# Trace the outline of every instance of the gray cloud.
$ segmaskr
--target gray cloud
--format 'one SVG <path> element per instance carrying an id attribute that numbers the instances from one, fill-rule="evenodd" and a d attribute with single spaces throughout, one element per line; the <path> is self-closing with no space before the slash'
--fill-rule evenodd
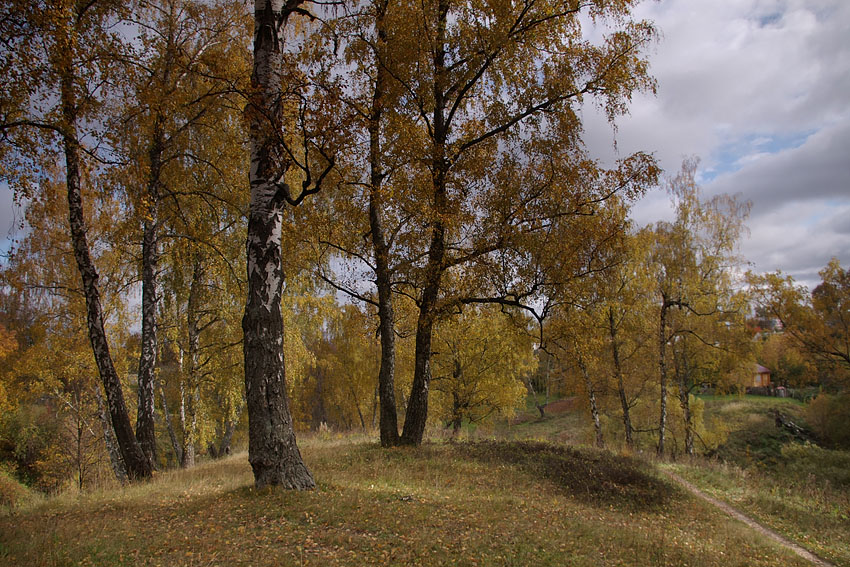
<path id="1" fill-rule="evenodd" d="M 654 21 L 664 35 L 651 55 L 651 71 L 660 84 L 657 97 L 637 95 L 631 106 L 631 115 L 620 120 L 618 142 L 623 153 L 641 149 L 654 149 L 666 168 L 676 169 L 683 154 L 700 154 L 707 169 L 720 165 L 718 150 L 747 136 L 780 136 L 812 132 L 847 115 L 850 82 L 850 3 L 843 0 L 805 0 L 764 2 L 757 0 L 667 0 L 641 3 L 638 14 Z M 605 155 L 612 136 L 602 119 L 588 115 L 589 146 Z"/>
<path id="2" fill-rule="evenodd" d="M 0 185 L 0 254 L 8 252 L 17 227 L 20 221 L 21 213 L 14 201 L 11 189 L 4 183 Z"/>
<path id="3" fill-rule="evenodd" d="M 817 283 L 817 272 L 835 255 L 846 266 L 850 265 L 850 98 L 850 3 L 845 0 L 663 0 L 641 4 L 637 13 L 657 23 L 664 36 L 651 56 L 652 71 L 659 84 L 658 96 L 638 95 L 632 102 L 630 115 L 618 121 L 618 153 L 611 148 L 614 135 L 602 117 L 585 110 L 588 149 L 605 162 L 637 150 L 653 151 L 668 174 L 677 172 L 683 157 L 694 155 L 702 158 L 700 177 L 707 194 L 738 193 L 753 202 L 750 237 L 741 245 L 743 253 L 759 271 L 781 269 L 807 284 Z M 635 206 L 633 217 L 641 225 L 672 216 L 664 191 L 653 191 Z"/>
<path id="4" fill-rule="evenodd" d="M 850 118 L 836 125 L 824 128 L 814 134 L 800 147 L 757 157 L 735 172 L 718 176 L 707 188 L 713 193 L 742 193 L 754 203 L 754 214 L 763 214 L 786 203 L 814 200 L 850 199 L 850 156 L 847 151 L 850 146 Z"/>

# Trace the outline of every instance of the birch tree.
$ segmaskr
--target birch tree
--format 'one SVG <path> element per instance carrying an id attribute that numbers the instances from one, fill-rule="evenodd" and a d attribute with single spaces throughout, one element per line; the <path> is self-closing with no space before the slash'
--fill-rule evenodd
<path id="1" fill-rule="evenodd" d="M 13 95 L 0 98 L 0 129 L 16 150 L 11 152 L 4 146 L 4 157 L 10 158 L 3 173 L 13 178 L 24 195 L 31 190 L 31 177 L 20 169 L 22 156 L 38 162 L 45 154 L 38 155 L 43 148 L 56 144 L 64 159 L 64 171 L 67 194 L 70 236 L 86 302 L 89 339 L 106 396 L 106 404 L 119 447 L 130 478 L 139 479 L 151 476 L 151 464 L 136 439 L 129 417 L 120 381 L 109 347 L 99 285 L 99 273 L 91 254 L 83 200 L 83 187 L 87 172 L 84 157 L 90 150 L 85 145 L 86 139 L 93 131 L 94 119 L 111 69 L 112 57 L 121 51 L 121 44 L 110 27 L 117 20 L 118 6 L 111 1 L 85 3 L 65 2 L 47 4 L 10 2 L 5 6 L 9 13 L 2 19 L 3 37 L 15 37 L 16 47 L 4 53 L 4 64 L 20 89 Z M 34 143 L 37 136 L 44 147 Z"/>
<path id="2" fill-rule="evenodd" d="M 278 0 L 256 0 L 254 14 L 254 59 L 249 103 L 246 111 L 249 128 L 250 152 L 250 198 L 247 243 L 247 271 L 248 295 L 243 319 L 245 379 L 249 429 L 249 460 L 253 469 L 256 486 L 279 485 L 292 489 L 311 489 L 316 485 L 297 448 L 285 379 L 283 319 L 281 313 L 281 294 L 284 280 L 281 240 L 284 206 L 298 206 L 308 196 L 317 192 L 333 168 L 334 160 L 325 135 L 342 134 L 333 128 L 334 105 L 319 100 L 293 62 L 299 44 L 288 42 L 296 18 L 309 18 L 308 3 L 297 0 L 285 3 Z"/>
<path id="3" fill-rule="evenodd" d="M 742 294 L 736 293 L 735 270 L 741 261 L 735 252 L 751 205 L 724 194 L 703 200 L 696 179 L 697 160 L 685 160 L 680 173 L 669 181 L 669 189 L 675 201 L 676 219 L 672 222 L 658 222 L 654 230 L 654 241 L 647 264 L 653 273 L 657 318 L 657 339 L 660 392 L 657 454 L 662 456 L 665 451 L 667 420 L 667 397 L 672 363 L 685 422 L 685 451 L 693 454 L 694 430 L 690 417 L 689 392 L 693 382 L 686 379 L 691 372 L 686 366 L 690 358 L 684 349 L 694 341 L 706 348 L 719 350 L 726 348 L 721 341 L 722 334 L 735 325 L 742 326 L 746 301 Z M 680 352 L 676 358 L 670 349 Z"/>
<path id="4" fill-rule="evenodd" d="M 508 249 L 514 236 L 571 216 L 559 203 L 570 202 L 569 190 L 579 187 L 566 179 L 579 169 L 593 177 L 592 167 L 581 168 L 580 120 L 575 109 L 585 97 L 596 98 L 612 119 L 623 110 L 633 90 L 653 88 L 641 50 L 655 35 L 651 24 L 630 20 L 631 2 L 579 2 L 555 5 L 526 2 L 520 4 L 477 6 L 442 0 L 408 6 L 414 13 L 395 34 L 427 39 L 419 43 L 415 65 L 397 73 L 419 130 L 419 156 L 427 180 L 418 199 L 426 206 L 418 230 L 427 236 L 416 267 L 418 317 L 414 379 L 402 434 L 402 443 L 419 445 L 427 419 L 433 328 L 441 313 L 458 298 L 447 292 L 449 271 L 482 272 L 508 260 L 500 251 Z M 579 17 L 584 16 L 621 24 L 598 45 L 582 38 Z M 514 155 L 524 155 L 535 166 L 552 166 L 535 179 L 518 174 L 528 163 L 518 163 Z M 473 297 L 508 295 L 516 302 L 517 291 L 477 289 L 461 294 Z M 534 145 L 546 137 L 555 154 Z M 495 281 L 508 282 L 509 277 L 494 275 Z M 635 169 L 650 169 L 646 161 Z M 500 154 L 500 148 L 508 148 L 509 154 Z"/>
<path id="5" fill-rule="evenodd" d="M 511 417 L 517 407 L 524 404 L 526 392 L 523 380 L 532 371 L 535 362 L 530 333 L 527 328 L 522 328 L 521 321 L 513 321 L 494 306 L 470 306 L 458 317 L 444 322 L 437 330 L 435 339 L 434 370 L 435 413 L 437 418 L 451 426 L 453 435 L 457 435 L 464 421 L 471 423 L 485 423 L 498 416 Z M 527 317 L 523 322 L 532 323 Z"/>
<path id="6" fill-rule="evenodd" d="M 138 263 L 142 290 L 138 404 L 136 434 L 147 456 L 155 463 L 154 390 L 157 343 L 158 282 L 163 244 L 163 231 L 173 233 L 181 220 L 186 223 L 186 199 L 205 199 L 209 203 L 227 202 L 229 195 L 199 191 L 192 177 L 179 170 L 207 168 L 221 175 L 235 159 L 218 151 L 220 144 L 209 143 L 210 139 L 230 135 L 230 144 L 240 144 L 229 125 L 238 120 L 236 91 L 240 86 L 240 74 L 247 74 L 248 53 L 240 41 L 248 22 L 238 6 L 225 2 L 202 4 L 189 0 L 157 0 L 139 3 L 128 22 L 138 31 L 132 56 L 124 59 L 123 76 L 127 90 L 114 111 L 116 115 L 112 122 L 111 143 L 124 162 L 119 181 L 126 191 L 140 225 L 141 255 Z"/>

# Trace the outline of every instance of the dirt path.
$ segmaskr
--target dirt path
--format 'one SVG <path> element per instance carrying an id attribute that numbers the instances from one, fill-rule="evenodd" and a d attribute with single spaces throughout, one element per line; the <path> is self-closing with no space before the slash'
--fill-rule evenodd
<path id="1" fill-rule="evenodd" d="M 696 496 L 708 502 L 734 518 L 747 525 L 757 532 L 789 549 L 818 567 L 834 567 L 834 565 L 818 557 L 809 551 L 772 530 L 762 525 L 745 515 L 726 503 L 710 496 L 699 489 L 697 487 L 676 474 L 668 471 L 664 471 L 668 476 Z"/>

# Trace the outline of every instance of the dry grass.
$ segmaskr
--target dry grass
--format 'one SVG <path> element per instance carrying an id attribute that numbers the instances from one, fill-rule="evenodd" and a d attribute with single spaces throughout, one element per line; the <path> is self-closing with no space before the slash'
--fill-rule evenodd
<path id="1" fill-rule="evenodd" d="M 417 449 L 382 449 L 372 442 L 312 438 L 303 442 L 302 451 L 320 484 L 316 492 L 254 491 L 245 454 L 189 470 L 160 474 L 150 483 L 78 496 L 68 495 L 0 516 L 0 565 L 413 565 L 730 566 L 805 565 L 800 560 L 672 486 L 649 465 L 608 453 L 524 442 L 432 443 Z"/>
<path id="2" fill-rule="evenodd" d="M 714 459 L 696 459 L 673 466 L 677 472 L 710 494 L 725 501 L 788 538 L 837 565 L 850 567 L 850 452 L 823 449 L 797 440 L 791 435 L 775 426 L 772 410 L 779 410 L 800 423 L 803 406 L 797 401 L 749 396 L 744 397 L 710 397 L 705 410 L 720 416 L 733 427 L 727 442 L 719 448 Z"/>

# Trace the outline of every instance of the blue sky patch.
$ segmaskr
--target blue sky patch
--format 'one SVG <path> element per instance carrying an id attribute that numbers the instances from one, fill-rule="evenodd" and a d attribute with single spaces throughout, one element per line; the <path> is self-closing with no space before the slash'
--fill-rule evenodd
<path id="1" fill-rule="evenodd" d="M 734 173 L 746 165 L 762 156 L 776 154 L 802 146 L 815 130 L 785 134 L 771 134 L 753 133 L 725 143 L 713 151 L 709 159 L 704 161 L 700 170 L 699 179 L 700 183 L 709 183 L 717 177 L 724 174 Z"/>

